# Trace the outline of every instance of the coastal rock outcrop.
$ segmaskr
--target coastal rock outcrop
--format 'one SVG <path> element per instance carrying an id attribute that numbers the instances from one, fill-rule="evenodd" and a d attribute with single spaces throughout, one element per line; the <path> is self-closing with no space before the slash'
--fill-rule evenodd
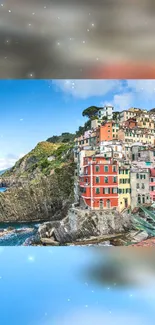
<path id="1" fill-rule="evenodd" d="M 63 175 L 63 170 L 61 170 L 59 175 L 55 174 L 47 177 L 43 177 L 38 180 L 34 182 L 29 182 L 25 184 L 19 186 L 19 184 L 9 189 L 5 192 L 0 194 L 0 222 L 24 222 L 54 220 L 60 220 L 64 218 L 67 214 L 68 209 L 73 201 L 72 192 L 72 186 L 69 185 L 73 182 L 71 170 L 66 168 L 65 171 L 65 175 Z"/>
<path id="2" fill-rule="evenodd" d="M 0 193 L 0 222 L 14 222 L 49 221 L 60 220 L 66 217 L 69 208 L 73 202 L 74 198 L 74 174 L 75 166 L 73 158 L 72 144 L 62 143 L 54 144 L 46 141 L 44 142 L 40 142 L 33 150 L 18 161 L 16 163 L 11 169 L 6 171 L 1 177 L 0 182 L 8 188 L 6 192 Z M 56 157 L 53 161 L 47 159 L 52 156 Z"/>
<path id="3" fill-rule="evenodd" d="M 129 214 L 125 213 L 123 215 L 114 210 L 112 211 L 91 211 L 74 208 L 70 208 L 66 218 L 65 218 L 56 224 L 52 222 L 45 223 L 39 227 L 38 233 L 39 233 L 41 239 L 44 238 L 51 238 L 57 242 L 61 244 L 70 243 L 86 238 L 103 236 L 103 235 L 123 233 L 132 228 L 131 218 Z"/>

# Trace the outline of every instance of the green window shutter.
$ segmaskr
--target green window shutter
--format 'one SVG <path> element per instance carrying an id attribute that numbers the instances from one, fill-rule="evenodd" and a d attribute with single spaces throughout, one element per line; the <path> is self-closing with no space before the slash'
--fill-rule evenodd
<path id="1" fill-rule="evenodd" d="M 108 166 L 104 166 L 104 171 L 107 172 L 108 172 Z"/>
<path id="2" fill-rule="evenodd" d="M 96 166 L 96 172 L 99 172 L 99 166 Z"/>
<path id="3" fill-rule="evenodd" d="M 96 194 L 100 194 L 100 189 L 98 188 L 96 188 Z"/>

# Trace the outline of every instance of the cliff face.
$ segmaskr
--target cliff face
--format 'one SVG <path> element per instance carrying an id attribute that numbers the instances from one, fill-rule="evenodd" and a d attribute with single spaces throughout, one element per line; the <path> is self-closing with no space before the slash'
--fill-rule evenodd
<path id="1" fill-rule="evenodd" d="M 82 210 L 78 208 L 70 208 L 66 216 L 63 220 L 56 223 L 52 222 L 48 222 L 41 225 L 38 230 L 41 240 L 48 238 L 54 240 L 59 243 L 62 244 L 75 242 L 82 239 L 88 239 L 92 237 L 97 237 L 110 235 L 114 235 L 124 233 L 132 227 L 131 216 L 126 213 L 122 214 L 116 211 L 94 211 Z"/>
<path id="2" fill-rule="evenodd" d="M 49 220 L 60 220 L 66 216 L 69 206 L 73 201 L 74 177 L 74 171 L 75 167 L 72 155 L 72 147 L 67 144 L 60 144 L 54 145 L 50 143 L 43 142 L 38 144 L 36 148 L 27 155 L 18 161 L 13 168 L 2 175 L 1 181 L 5 185 L 9 185 L 9 189 L 5 192 L 0 194 L 0 222 L 13 222 L 17 221 L 22 222 Z"/>

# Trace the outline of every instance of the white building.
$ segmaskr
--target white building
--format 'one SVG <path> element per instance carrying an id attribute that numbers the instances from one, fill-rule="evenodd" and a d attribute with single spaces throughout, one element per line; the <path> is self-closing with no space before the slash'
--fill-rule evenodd
<path id="1" fill-rule="evenodd" d="M 104 154 L 106 158 L 110 158 L 111 156 L 111 158 L 122 159 L 125 155 L 125 153 L 123 149 L 122 144 L 118 141 L 109 141 L 107 144 L 107 141 L 102 141 L 100 144 L 100 153 Z"/>
<path id="2" fill-rule="evenodd" d="M 112 119 L 113 115 L 113 109 L 115 109 L 111 106 L 105 106 L 99 110 L 97 114 L 98 118 L 101 119 L 104 117 L 107 117 L 107 119 Z"/>

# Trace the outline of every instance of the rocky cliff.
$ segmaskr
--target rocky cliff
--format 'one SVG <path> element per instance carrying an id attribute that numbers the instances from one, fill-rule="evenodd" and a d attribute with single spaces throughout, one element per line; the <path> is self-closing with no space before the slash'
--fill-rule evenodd
<path id="1" fill-rule="evenodd" d="M 70 208 L 68 212 L 66 217 L 62 220 L 57 222 L 48 222 L 43 224 L 39 227 L 39 231 L 40 238 L 42 242 L 47 242 L 46 238 L 50 239 L 55 243 L 57 242 L 61 244 L 76 242 L 84 239 L 88 239 L 92 237 L 97 237 L 97 238 L 109 235 L 114 235 L 122 233 L 122 234 L 132 228 L 131 216 L 126 212 L 123 214 L 121 214 L 115 210 L 106 211 L 95 211 L 83 210 L 79 208 Z"/>
<path id="2" fill-rule="evenodd" d="M 54 144 L 46 142 L 41 142 L 32 151 L 17 162 L 14 167 L 2 175 L 1 179 L 1 183 L 10 187 L 6 192 L 0 194 L 0 222 L 12 222 L 17 221 L 22 222 L 48 220 L 59 220 L 66 216 L 69 206 L 73 202 L 74 174 L 75 166 L 73 159 L 72 144 Z"/>

